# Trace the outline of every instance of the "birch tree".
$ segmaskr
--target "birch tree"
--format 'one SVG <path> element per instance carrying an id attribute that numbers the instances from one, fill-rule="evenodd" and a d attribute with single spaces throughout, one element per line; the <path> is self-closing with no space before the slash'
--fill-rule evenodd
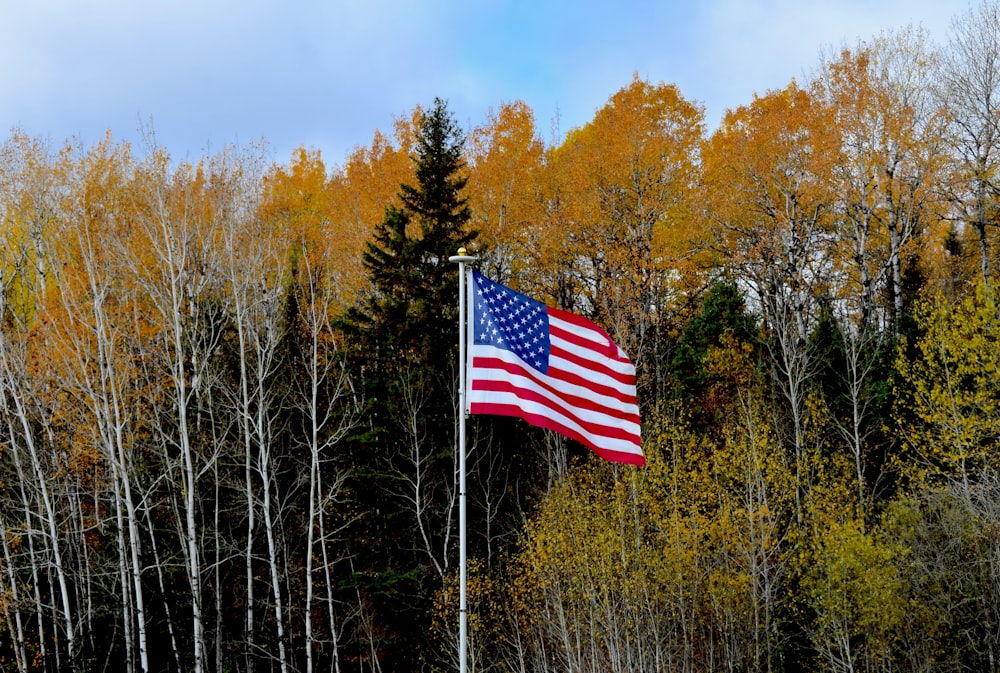
<path id="1" fill-rule="evenodd" d="M 355 616 L 338 598 L 335 588 L 342 573 L 348 572 L 344 531 L 351 522 L 347 517 L 337 515 L 335 509 L 343 506 L 343 486 L 346 476 L 344 461 L 338 461 L 332 453 L 359 422 L 363 403 L 346 368 L 339 342 L 342 337 L 333 330 L 337 290 L 329 277 L 324 274 L 325 260 L 304 246 L 293 287 L 298 320 L 290 329 L 298 332 L 303 348 L 294 361 L 305 375 L 291 391 L 292 401 L 301 413 L 303 428 L 301 444 L 309 454 L 309 476 L 303 616 L 307 673 L 322 665 L 317 659 L 320 649 L 328 650 L 324 658 L 330 660 L 335 671 L 340 671 L 347 623 Z M 326 618 L 326 634 L 317 634 L 314 625 L 314 610 L 322 610 Z"/>
<path id="2" fill-rule="evenodd" d="M 841 187 L 839 210 L 843 216 L 839 221 L 847 228 L 840 240 L 851 242 L 849 258 L 856 264 L 854 273 L 848 276 L 858 284 L 860 324 L 865 327 L 871 319 L 897 334 L 904 309 L 903 269 L 908 258 L 913 258 L 922 234 L 937 212 L 936 183 L 943 165 L 946 115 L 933 93 L 939 59 L 924 30 L 908 27 L 846 50 L 826 65 L 825 87 L 826 99 L 833 106 L 843 142 L 836 174 Z M 876 313 L 875 299 L 883 290 L 891 300 L 882 318 Z"/>
<path id="3" fill-rule="evenodd" d="M 998 154 L 1000 147 L 1000 7 L 995 1 L 987 0 L 971 6 L 953 19 L 947 47 L 943 53 L 940 75 L 941 83 L 939 90 L 947 107 L 949 126 L 948 142 L 955 165 L 954 181 L 950 183 L 948 192 L 963 218 L 974 230 L 978 239 L 981 276 L 988 283 L 992 275 L 991 261 L 993 256 L 989 233 L 994 209 L 993 203 L 1000 192 L 997 182 Z"/>
<path id="4" fill-rule="evenodd" d="M 191 617 L 191 668 L 196 673 L 205 671 L 207 651 L 204 596 L 205 558 L 199 512 L 201 482 L 217 458 L 218 447 L 196 445 L 196 398 L 205 392 L 211 356 L 218 347 L 221 336 L 218 314 L 211 309 L 211 297 L 217 296 L 222 277 L 217 261 L 218 221 L 210 217 L 203 197 L 204 181 L 214 167 L 184 165 L 172 170 L 169 157 L 157 148 L 137 166 L 135 186 L 136 214 L 130 239 L 117 241 L 121 254 L 132 261 L 130 281 L 141 289 L 154 332 L 145 345 L 144 366 L 151 372 L 162 372 L 161 407 L 156 409 L 156 438 L 174 490 L 167 495 L 179 516 L 178 534 L 189 590 Z"/>
<path id="5" fill-rule="evenodd" d="M 130 365 L 135 342 L 128 332 L 128 290 L 121 286 L 118 260 L 104 244 L 120 235 L 130 221 L 127 194 L 131 157 L 126 146 L 113 147 L 108 139 L 80 158 L 69 212 L 76 224 L 58 246 L 53 246 L 52 258 L 62 270 L 58 279 L 57 300 L 44 308 L 54 367 L 62 378 L 61 387 L 79 401 L 78 427 L 91 429 L 91 441 L 106 462 L 115 517 L 126 669 L 148 671 L 147 620 L 142 575 L 140 502 L 143 495 L 136 481 L 132 455 L 140 427 L 137 391 L 131 386 L 137 378 Z"/>
<path id="6" fill-rule="evenodd" d="M 0 171 L 0 182 L 3 186 L 1 249 L 5 258 L 2 264 L 0 310 L 4 325 L 0 331 L 0 391 L 8 459 L 13 463 L 18 489 L 18 509 L 24 516 L 15 531 L 26 543 L 34 604 L 37 646 L 43 669 L 64 667 L 74 671 L 79 664 L 79 606 L 71 575 L 74 546 L 64 524 L 67 520 L 61 504 L 73 475 L 67 473 L 57 444 L 61 442 L 53 427 L 57 404 L 53 389 L 46 385 L 52 374 L 43 366 L 45 345 L 29 338 L 36 323 L 39 298 L 51 279 L 50 239 L 61 218 L 59 195 L 65 187 L 66 164 L 51 153 L 47 145 L 18 134 L 2 147 L 3 167 Z"/>
<path id="7" fill-rule="evenodd" d="M 245 633 L 247 639 L 248 671 L 254 668 L 256 634 L 260 628 L 255 616 L 254 544 L 256 540 L 256 514 L 262 515 L 278 654 L 279 671 L 288 671 L 286 595 L 283 580 L 285 559 L 280 558 L 279 530 L 276 521 L 278 470 L 277 441 L 278 411 L 283 404 L 281 389 L 273 383 L 279 364 L 279 348 L 283 328 L 281 322 L 283 267 L 287 259 L 288 243 L 256 215 L 258 206 L 256 194 L 262 173 L 250 156 L 226 157 L 233 165 L 223 165 L 212 186 L 214 205 L 212 216 L 218 222 L 221 249 L 221 271 L 225 276 L 237 342 L 238 390 L 234 396 L 235 415 L 244 451 L 245 492 L 247 509 L 247 543 L 245 555 L 247 592 Z"/>
<path id="8" fill-rule="evenodd" d="M 535 296 L 551 295 L 563 309 L 578 311 L 605 326 L 613 338 L 638 363 L 640 396 L 655 404 L 666 375 L 657 356 L 665 349 L 670 315 L 686 294 L 685 275 L 690 259 L 688 244 L 696 237 L 694 226 L 704 110 L 684 97 L 675 85 L 646 82 L 635 76 L 630 84 L 612 95 L 590 123 L 568 136 L 565 143 L 548 154 L 548 171 L 554 184 L 546 195 L 550 219 L 536 234 L 539 264 L 551 278 L 562 265 L 569 269 L 565 295 L 550 279 Z"/>

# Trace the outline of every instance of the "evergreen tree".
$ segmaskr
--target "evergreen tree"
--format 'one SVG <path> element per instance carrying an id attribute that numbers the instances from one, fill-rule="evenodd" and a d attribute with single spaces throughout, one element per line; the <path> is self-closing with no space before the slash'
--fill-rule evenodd
<path id="1" fill-rule="evenodd" d="M 700 312 L 692 317 L 681 333 L 671 363 L 671 377 L 674 400 L 688 408 L 691 420 L 697 428 L 714 426 L 715 415 L 726 408 L 731 392 L 731 382 L 708 366 L 712 349 L 737 348 L 745 344 L 755 347 L 758 331 L 756 318 L 747 312 L 744 300 L 736 284 L 730 281 L 720 280 L 713 283 L 704 298 Z"/>
<path id="2" fill-rule="evenodd" d="M 443 101 L 438 99 L 424 115 L 415 137 L 416 185 L 401 184 L 399 207 L 390 204 L 362 258 L 373 290 L 365 305 L 348 312 L 344 326 L 354 345 L 354 363 L 369 403 L 368 432 L 355 450 L 359 460 L 353 491 L 360 515 L 357 539 L 362 541 L 358 567 L 367 569 L 355 579 L 385 628 L 383 648 L 385 670 L 414 670 L 432 593 L 438 588 L 450 563 L 455 540 L 454 499 L 457 372 L 457 267 L 447 260 L 460 247 L 469 245 L 477 234 L 467 230 L 469 211 L 462 193 L 465 184 L 462 133 Z"/>

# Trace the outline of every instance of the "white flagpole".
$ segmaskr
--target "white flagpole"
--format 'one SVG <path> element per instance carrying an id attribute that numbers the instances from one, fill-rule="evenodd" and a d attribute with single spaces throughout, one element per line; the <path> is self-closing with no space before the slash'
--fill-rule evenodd
<path id="1" fill-rule="evenodd" d="M 467 673 L 467 642 L 468 638 L 467 599 L 466 513 L 466 330 L 466 311 L 467 307 L 466 264 L 475 260 L 475 256 L 469 256 L 464 248 L 459 248 L 457 255 L 449 257 L 450 262 L 459 264 L 459 448 L 459 580 L 460 584 L 459 607 L 459 673 Z"/>

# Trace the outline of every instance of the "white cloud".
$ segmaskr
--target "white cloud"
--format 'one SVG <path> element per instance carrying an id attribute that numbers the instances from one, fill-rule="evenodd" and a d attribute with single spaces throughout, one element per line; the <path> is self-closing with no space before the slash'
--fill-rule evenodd
<path id="1" fill-rule="evenodd" d="M 726 108 L 749 102 L 753 93 L 784 86 L 816 65 L 822 48 L 873 36 L 881 30 L 921 21 L 942 41 L 949 19 L 966 4 L 917 0 L 810 2 L 806 0 L 710 0 L 698 3 L 629 0 L 616 4 L 561 1 L 499 0 L 492 2 L 380 0 L 365 2 L 341 0 L 148 0 L 0 0 L 0 129 L 21 123 L 29 133 L 61 140 L 74 133 L 93 143 L 110 127 L 117 138 L 132 139 L 140 118 L 152 118 L 158 138 L 176 155 L 197 154 L 207 146 L 266 137 L 282 162 L 300 142 L 321 148 L 329 162 L 340 161 L 354 145 L 369 143 L 375 128 L 390 132 L 392 119 L 437 96 L 446 97 L 463 126 L 484 122 L 488 108 L 520 98 L 534 108 L 540 136 L 549 141 L 551 122 L 558 112 L 562 131 L 584 124 L 636 73 L 649 80 L 677 83 L 686 97 L 706 103 L 711 126 Z"/>

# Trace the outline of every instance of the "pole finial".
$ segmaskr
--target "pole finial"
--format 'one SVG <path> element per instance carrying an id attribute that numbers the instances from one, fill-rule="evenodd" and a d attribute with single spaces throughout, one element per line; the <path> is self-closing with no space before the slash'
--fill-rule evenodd
<path id="1" fill-rule="evenodd" d="M 453 263 L 466 263 L 475 261 L 477 257 L 468 254 L 467 250 L 463 247 L 461 247 L 457 250 L 457 254 L 449 257 L 449 261 Z"/>

